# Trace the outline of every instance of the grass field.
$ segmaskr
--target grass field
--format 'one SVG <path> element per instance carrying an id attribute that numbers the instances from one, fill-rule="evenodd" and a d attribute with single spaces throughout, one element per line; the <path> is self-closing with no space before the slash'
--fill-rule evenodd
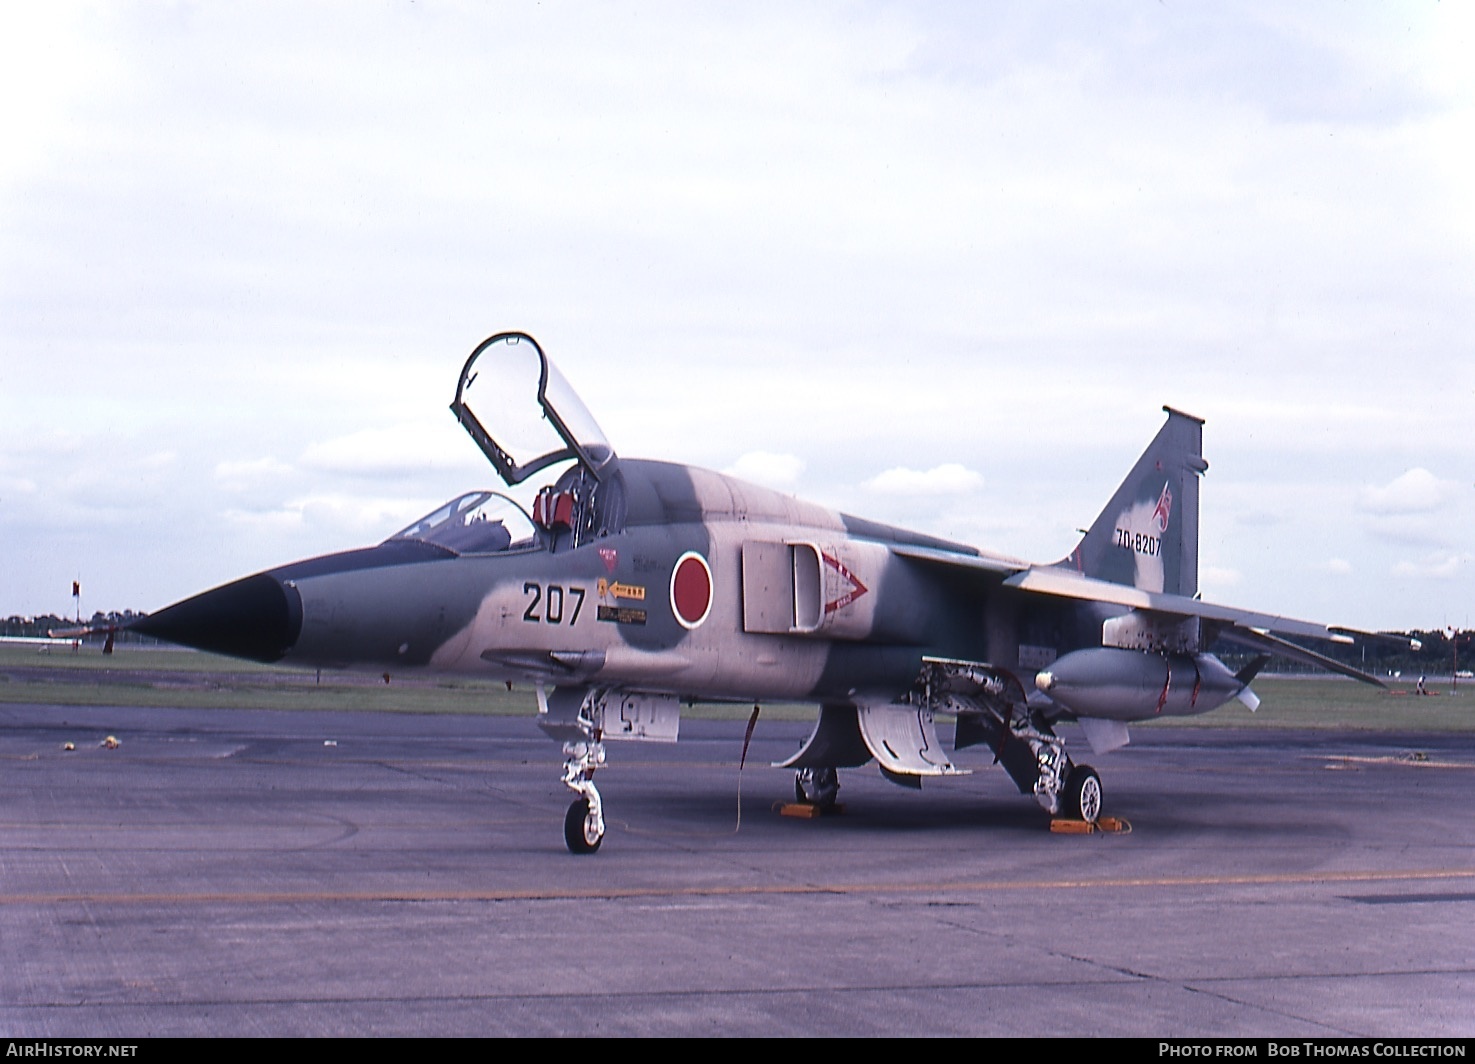
<path id="1" fill-rule="evenodd" d="M 120 648 L 107 657 L 94 647 L 74 653 L 62 647 L 40 654 L 34 646 L 0 645 L 0 703 L 31 702 L 77 705 L 117 705 L 162 707 L 361 710 L 418 713 L 532 714 L 536 703 L 530 686 L 509 692 L 503 683 L 443 678 L 384 679 L 372 674 L 292 670 L 186 650 Z"/>
<path id="2" fill-rule="evenodd" d="M 121 647 L 110 657 L 91 647 L 75 653 L 62 647 L 43 654 L 34 646 L 0 644 L 0 703 L 25 703 L 213 708 L 320 709 L 421 713 L 471 713 L 529 715 L 536 711 L 531 685 L 519 685 L 511 691 L 502 683 L 462 679 L 391 676 L 389 684 L 373 674 L 301 671 L 254 664 L 197 652 Z M 1166 719 L 1163 724 L 1201 726 L 1311 727 L 1440 731 L 1475 731 L 1475 682 L 1465 681 L 1455 694 L 1447 684 L 1431 684 L 1432 697 L 1416 697 L 1406 681 L 1387 691 L 1335 677 L 1266 677 L 1253 684 L 1263 703 L 1254 715 L 1236 701 L 1204 717 Z M 683 712 L 690 717 L 743 719 L 752 710 L 745 706 L 702 705 Z M 808 706 L 764 705 L 765 718 L 810 719 L 815 712 Z"/>

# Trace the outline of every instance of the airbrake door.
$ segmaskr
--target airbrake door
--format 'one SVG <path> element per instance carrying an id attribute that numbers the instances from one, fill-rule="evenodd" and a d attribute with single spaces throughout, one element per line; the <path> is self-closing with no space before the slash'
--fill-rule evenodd
<path id="1" fill-rule="evenodd" d="M 821 636 L 834 639 L 864 639 L 873 635 L 874 601 L 867 593 L 889 557 L 885 546 L 851 541 L 824 545 L 805 541 L 773 543 L 749 542 L 742 546 L 744 628 L 746 632 Z"/>
<path id="2" fill-rule="evenodd" d="M 818 629 L 823 613 L 819 552 L 813 545 L 804 543 L 771 543 L 749 542 L 743 545 L 742 564 L 744 631 L 758 633 L 809 633 Z"/>

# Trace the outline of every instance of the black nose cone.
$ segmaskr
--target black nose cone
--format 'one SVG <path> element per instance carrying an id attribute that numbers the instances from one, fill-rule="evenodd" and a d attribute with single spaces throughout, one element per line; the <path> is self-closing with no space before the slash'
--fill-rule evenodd
<path id="1" fill-rule="evenodd" d="M 296 591 L 268 574 L 258 574 L 206 591 L 132 623 L 129 629 L 169 642 L 201 650 L 268 663 L 281 659 L 297 640 L 302 624 L 301 600 Z"/>

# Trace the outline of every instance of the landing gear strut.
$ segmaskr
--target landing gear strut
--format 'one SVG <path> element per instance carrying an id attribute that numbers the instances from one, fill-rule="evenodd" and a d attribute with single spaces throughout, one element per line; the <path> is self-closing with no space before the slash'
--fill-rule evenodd
<path id="1" fill-rule="evenodd" d="M 585 688 L 556 688 L 550 692 L 538 684 L 539 726 L 550 736 L 561 740 L 565 759 L 562 782 L 577 795 L 565 815 L 564 836 L 569 852 L 587 855 L 598 850 L 606 833 L 600 794 L 593 782 L 594 772 L 607 761 L 604 741 L 605 691 Z"/>
<path id="2" fill-rule="evenodd" d="M 563 782 L 579 796 L 570 805 L 565 817 L 564 834 L 567 848 L 574 854 L 588 854 L 598 850 L 605 834 L 605 826 L 600 795 L 592 780 L 594 772 L 605 760 L 604 744 L 591 733 L 588 740 L 564 743 L 565 764 Z"/>
<path id="3" fill-rule="evenodd" d="M 1066 753 L 1064 741 L 1056 734 L 1047 719 L 1029 706 L 1022 686 L 1011 672 L 981 664 L 927 659 L 917 694 L 932 708 L 958 714 L 955 748 L 978 744 L 987 744 L 1023 794 L 1032 793 L 1045 811 L 1055 817 L 1095 823 L 1101 812 L 1103 792 L 1099 775 L 1088 765 L 1076 765 Z"/>
<path id="4" fill-rule="evenodd" d="M 1100 815 L 1103 793 L 1099 774 L 1088 765 L 1076 765 L 1066 753 L 1064 743 L 1043 720 L 1017 713 L 1009 719 L 1009 732 L 1012 739 L 1025 741 L 1033 754 L 1037 773 L 1032 790 L 1041 807 L 1053 817 L 1095 823 Z"/>
<path id="5" fill-rule="evenodd" d="M 539 709 L 538 726 L 550 737 L 561 742 L 565 760 L 562 782 L 577 796 L 565 816 L 565 842 L 571 853 L 591 854 L 600 848 L 606 827 L 600 795 L 592 780 L 596 770 L 606 763 L 605 740 L 676 742 L 681 710 L 676 696 L 623 691 L 610 688 L 578 685 L 554 687 L 551 691 L 541 684 L 536 685 Z"/>

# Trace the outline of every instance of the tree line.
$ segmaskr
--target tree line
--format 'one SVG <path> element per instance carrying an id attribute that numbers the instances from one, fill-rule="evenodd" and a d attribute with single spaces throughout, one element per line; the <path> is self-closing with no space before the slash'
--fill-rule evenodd
<path id="1" fill-rule="evenodd" d="M 1318 652 L 1358 669 L 1384 676 L 1393 674 L 1443 676 L 1457 669 L 1462 672 L 1475 668 L 1475 630 L 1426 629 L 1388 634 L 1401 636 L 1406 642 L 1363 641 L 1351 646 L 1335 643 L 1317 643 L 1314 647 Z M 0 637 L 46 638 L 51 632 L 77 627 L 76 619 L 49 614 L 32 617 L 11 616 L 0 622 Z M 93 613 L 86 623 L 94 627 L 116 626 L 116 644 L 160 645 L 156 639 L 127 631 L 123 626 L 147 614 L 131 610 Z M 1219 654 L 1229 666 L 1236 668 L 1256 656 L 1237 647 L 1222 644 Z M 1274 671 L 1320 671 L 1276 658 L 1270 665 Z M 1414 651 L 1406 644 L 1409 639 L 1420 641 L 1420 649 Z M 101 644 L 105 637 L 97 634 L 86 641 Z"/>
<path id="2" fill-rule="evenodd" d="M 76 617 L 65 617 L 52 614 L 44 614 L 32 617 L 10 616 L 0 622 L 0 637 L 47 638 L 54 631 L 77 628 L 78 624 Z M 129 610 L 107 612 L 97 611 L 82 623 L 95 628 L 115 627 L 114 644 L 146 645 L 153 646 L 160 645 L 160 640 L 128 631 L 121 626 L 148 614 Z M 88 637 L 84 642 L 102 644 L 106 637 L 103 633 Z"/>

